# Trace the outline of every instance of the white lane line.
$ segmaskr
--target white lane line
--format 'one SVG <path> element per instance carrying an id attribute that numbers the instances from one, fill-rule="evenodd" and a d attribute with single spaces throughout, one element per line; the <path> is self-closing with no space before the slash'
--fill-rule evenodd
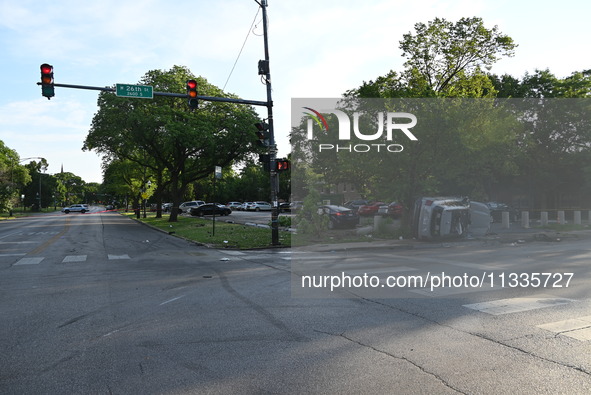
<path id="1" fill-rule="evenodd" d="M 77 255 L 75 256 L 67 256 L 63 259 L 62 263 L 81 262 L 82 262 L 86 261 L 87 257 L 87 255 Z"/>
<path id="2" fill-rule="evenodd" d="M 158 305 L 161 306 L 177 300 L 182 298 L 186 295 L 181 295 L 183 296 L 176 297 L 174 298 L 161 303 Z"/>
<path id="3" fill-rule="evenodd" d="M 0 257 L 4 257 L 19 256 L 24 256 L 27 254 L 25 253 L 14 253 L 10 254 L 0 254 Z"/>
<path id="4" fill-rule="evenodd" d="M 23 258 L 16 262 L 14 265 L 27 265 L 38 264 L 45 259 L 43 258 L 45 257 L 33 257 L 31 258 Z"/>
<path id="5" fill-rule="evenodd" d="M 108 254 L 108 259 L 111 260 L 117 260 L 130 259 L 130 258 L 127 254 L 121 255 L 114 255 Z"/>
<path id="6" fill-rule="evenodd" d="M 518 312 L 522 312 L 537 309 L 554 306 L 567 304 L 573 302 L 575 300 L 563 298 L 540 297 L 536 298 L 516 298 L 504 299 L 487 302 L 463 305 L 464 307 L 493 315 L 498 315 Z"/>

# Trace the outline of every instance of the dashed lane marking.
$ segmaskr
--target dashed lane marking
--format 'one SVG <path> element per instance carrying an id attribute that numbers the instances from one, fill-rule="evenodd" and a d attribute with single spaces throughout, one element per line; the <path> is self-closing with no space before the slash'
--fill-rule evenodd
<path id="1" fill-rule="evenodd" d="M 228 255 L 238 256 L 241 255 L 247 255 L 243 252 L 237 251 L 229 251 L 231 250 L 225 251 L 226 250 L 221 250 L 219 251 Z"/>

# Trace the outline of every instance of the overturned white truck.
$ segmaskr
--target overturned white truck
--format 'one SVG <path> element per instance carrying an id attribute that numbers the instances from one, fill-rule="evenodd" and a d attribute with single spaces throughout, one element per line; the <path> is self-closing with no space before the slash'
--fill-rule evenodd
<path id="1" fill-rule="evenodd" d="M 489 232 L 492 220 L 490 210 L 486 204 L 477 202 L 471 202 L 468 198 L 454 197 L 423 197 L 416 201 L 413 213 L 413 231 L 415 239 L 424 240 L 433 240 L 449 238 L 459 238 L 469 236 L 482 236 Z"/>

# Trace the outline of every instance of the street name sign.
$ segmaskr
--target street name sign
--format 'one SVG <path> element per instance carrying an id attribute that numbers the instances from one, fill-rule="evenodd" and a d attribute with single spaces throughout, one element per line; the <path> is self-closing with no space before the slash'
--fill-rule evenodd
<path id="1" fill-rule="evenodd" d="M 124 84 L 116 84 L 116 96 L 123 97 L 133 97 L 138 98 L 153 99 L 153 87 L 151 86 L 138 85 Z"/>

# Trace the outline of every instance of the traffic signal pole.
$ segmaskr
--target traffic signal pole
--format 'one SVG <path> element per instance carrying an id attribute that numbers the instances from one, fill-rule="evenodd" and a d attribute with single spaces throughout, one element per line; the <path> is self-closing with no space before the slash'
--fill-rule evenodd
<path id="1" fill-rule="evenodd" d="M 271 194 L 272 207 L 271 218 L 272 245 L 279 245 L 279 234 L 278 219 L 279 213 L 278 190 L 279 185 L 278 180 L 278 174 L 275 163 L 276 163 L 277 147 L 275 142 L 274 129 L 272 91 L 269 61 L 267 10 L 267 0 L 261 0 L 261 2 L 254 0 L 259 4 L 262 9 L 263 26 L 264 48 L 265 60 L 264 58 L 263 68 L 259 67 L 259 73 L 264 73 L 267 90 L 267 105 L 268 117 L 267 121 L 269 128 L 269 151 Z"/>

